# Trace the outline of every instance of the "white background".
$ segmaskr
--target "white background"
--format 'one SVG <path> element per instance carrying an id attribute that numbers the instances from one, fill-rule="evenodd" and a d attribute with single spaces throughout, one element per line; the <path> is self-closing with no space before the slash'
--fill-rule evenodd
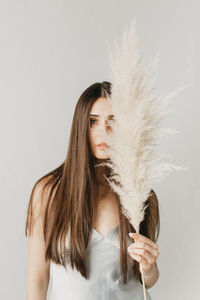
<path id="1" fill-rule="evenodd" d="M 158 282 L 149 291 L 153 300 L 199 300 L 200 240 L 199 242 L 200 179 L 199 155 L 200 151 L 199 132 L 199 77 L 200 50 L 199 43 L 199 1 L 122 0 L 46 1 L 42 0 L 26 1 L 4 1 L 0 0 L 0 95 L 1 107 L 0 111 L 1 145 L 0 163 L 1 167 L 0 212 L 0 267 L 0 298 L 6 300 L 25 300 L 27 263 L 27 240 L 25 236 L 25 225 L 26 213 L 31 190 L 37 179 L 63 162 L 66 154 L 71 123 L 75 106 L 80 95 L 88 86 L 97 81 L 109 80 L 108 71 L 107 46 L 112 44 L 114 39 L 120 36 L 123 30 L 135 17 L 141 46 L 141 55 L 146 63 L 150 62 L 157 50 L 161 50 L 156 85 L 158 95 L 165 94 L 187 83 L 191 85 L 172 100 L 171 107 L 173 114 L 167 117 L 166 126 L 178 131 L 177 135 L 170 135 L 162 138 L 159 149 L 171 156 L 174 163 L 188 169 L 179 173 L 174 171 L 155 187 L 160 206 L 161 229 L 158 242 L 160 254 L 158 261 L 160 276 Z"/>

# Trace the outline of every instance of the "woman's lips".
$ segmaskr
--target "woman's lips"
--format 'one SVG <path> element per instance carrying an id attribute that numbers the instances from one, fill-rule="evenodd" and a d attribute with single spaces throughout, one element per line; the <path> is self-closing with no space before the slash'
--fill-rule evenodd
<path id="1" fill-rule="evenodd" d="M 103 149 L 108 148 L 108 145 L 106 143 L 102 143 L 95 146 L 102 150 L 105 150 Z"/>
<path id="2" fill-rule="evenodd" d="M 95 146 L 106 146 L 108 145 L 104 142 L 100 143 Z"/>

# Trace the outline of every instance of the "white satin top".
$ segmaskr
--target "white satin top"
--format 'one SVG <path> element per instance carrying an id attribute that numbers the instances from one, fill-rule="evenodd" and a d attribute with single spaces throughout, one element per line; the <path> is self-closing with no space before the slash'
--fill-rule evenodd
<path id="1" fill-rule="evenodd" d="M 88 264 L 87 268 L 89 276 L 88 280 L 83 277 L 76 269 L 77 268 L 72 269 L 70 263 L 67 263 L 67 269 L 60 265 L 50 262 L 50 279 L 47 296 L 47 300 L 144 300 L 143 287 L 140 281 L 135 277 L 128 277 L 128 281 L 124 285 L 120 271 L 120 256 L 119 225 L 118 225 L 105 235 L 101 234 L 96 230 L 92 228 L 92 234 L 87 249 L 87 254 Z M 133 238 L 127 237 L 127 247 L 133 242 Z M 152 300 L 152 299 L 147 289 L 146 291 L 147 300 Z M 67 251 L 67 262 L 69 261 L 70 255 L 69 251 Z"/>

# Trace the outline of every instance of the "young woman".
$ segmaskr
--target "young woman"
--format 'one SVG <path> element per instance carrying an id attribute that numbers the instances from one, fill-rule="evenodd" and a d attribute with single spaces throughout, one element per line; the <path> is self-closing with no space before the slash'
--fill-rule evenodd
<path id="1" fill-rule="evenodd" d="M 143 299 L 143 292 L 139 261 L 142 265 L 147 289 L 154 285 L 159 276 L 156 260 L 159 254 L 156 242 L 160 229 L 158 200 L 153 189 L 151 195 L 147 200 L 149 204 L 145 214 L 145 218 L 140 227 L 140 234 L 136 234 L 134 229 L 127 219 L 122 215 L 120 202 L 118 196 L 111 190 L 105 177 L 110 175 L 109 167 L 100 164 L 108 159 L 106 152 L 105 135 L 112 129 L 109 123 L 110 119 L 114 120 L 110 104 L 106 97 L 105 90 L 110 96 L 111 90 L 111 83 L 105 81 L 101 83 L 94 83 L 83 92 L 78 101 L 75 109 L 66 159 L 61 165 L 38 180 L 33 187 L 28 207 L 25 234 L 29 237 L 28 244 L 27 300 L 42 300 L 49 299 L 58 300 L 123 299 Z M 151 299 L 150 295 L 147 290 L 147 299 Z M 135 233 L 131 238 L 130 232 Z"/>

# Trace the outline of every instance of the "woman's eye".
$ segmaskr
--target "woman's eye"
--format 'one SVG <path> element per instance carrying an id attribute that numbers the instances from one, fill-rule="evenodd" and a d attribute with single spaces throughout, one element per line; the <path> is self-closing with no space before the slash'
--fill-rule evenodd
<path id="1" fill-rule="evenodd" d="M 114 122 L 114 118 L 110 118 L 108 121 L 108 126 L 109 126 Z"/>
<path id="2" fill-rule="evenodd" d="M 95 119 L 90 119 L 90 123 L 92 124 L 96 123 L 94 122 L 98 120 Z"/>

